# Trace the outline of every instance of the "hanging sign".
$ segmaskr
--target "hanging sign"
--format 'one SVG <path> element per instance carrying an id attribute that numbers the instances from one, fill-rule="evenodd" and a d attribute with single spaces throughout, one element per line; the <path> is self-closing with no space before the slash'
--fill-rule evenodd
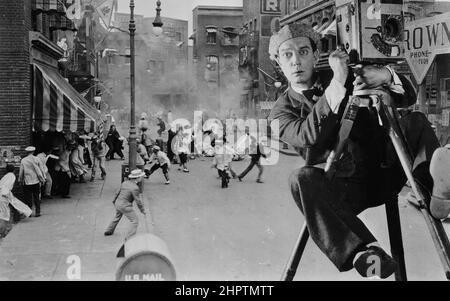
<path id="1" fill-rule="evenodd" d="M 404 38 L 405 48 L 405 57 L 418 84 L 422 83 L 431 65 L 438 54 L 450 53 L 450 12 L 431 17 L 413 21 L 406 25 Z"/>

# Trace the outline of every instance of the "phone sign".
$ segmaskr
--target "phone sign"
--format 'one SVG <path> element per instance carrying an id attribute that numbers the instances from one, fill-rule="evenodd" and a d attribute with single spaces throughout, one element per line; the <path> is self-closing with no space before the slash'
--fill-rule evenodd
<path id="1" fill-rule="evenodd" d="M 261 0 L 261 14 L 271 14 L 280 15 L 281 13 L 281 0 Z"/>

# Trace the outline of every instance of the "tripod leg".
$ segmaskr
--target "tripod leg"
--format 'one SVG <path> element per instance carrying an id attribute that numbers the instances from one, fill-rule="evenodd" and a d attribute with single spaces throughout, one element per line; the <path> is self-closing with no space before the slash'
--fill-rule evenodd
<path id="1" fill-rule="evenodd" d="M 402 140 L 401 131 L 396 125 L 395 119 L 397 111 L 390 107 L 391 113 L 384 103 L 382 103 L 380 112 L 384 115 L 389 123 L 389 135 L 400 161 L 407 178 L 416 197 L 419 203 L 421 212 L 426 222 L 445 272 L 446 278 L 450 281 L 450 242 L 441 222 L 432 217 L 426 205 L 424 195 L 415 181 L 412 172 L 412 161 L 405 146 L 406 143 Z"/>
<path id="2" fill-rule="evenodd" d="M 391 248 L 391 252 L 394 259 L 398 264 L 398 268 L 395 273 L 395 277 L 396 281 L 407 281 L 406 269 L 401 229 L 400 217 L 399 212 L 398 203 L 398 199 L 387 201 L 385 206 L 388 225 L 389 237 Z"/>
<path id="3" fill-rule="evenodd" d="M 301 231 L 293 251 L 291 256 L 284 271 L 282 276 L 281 281 L 292 281 L 295 275 L 300 261 L 309 238 L 309 233 L 306 222 L 305 223 Z"/>

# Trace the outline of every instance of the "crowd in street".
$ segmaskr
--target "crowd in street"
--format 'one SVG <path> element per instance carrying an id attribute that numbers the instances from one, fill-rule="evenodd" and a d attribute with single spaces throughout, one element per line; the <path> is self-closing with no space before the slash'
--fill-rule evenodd
<path id="1" fill-rule="evenodd" d="M 7 173 L 0 181 L 0 238 L 5 237 L 12 228 L 12 224 L 24 218 L 41 216 L 41 200 L 57 198 L 70 199 L 71 184 L 97 180 L 98 175 L 102 181 L 107 177 L 105 162 L 116 159 L 125 160 L 123 152 L 125 139 L 118 131 L 113 117 L 109 130 L 105 135 L 101 130 L 90 134 L 86 133 L 72 134 L 69 139 L 65 137 L 43 142 L 37 139 L 35 145 L 26 148 L 26 154 L 20 162 L 20 167 L 12 164 L 7 166 Z M 247 132 L 246 137 L 252 150 L 250 164 L 242 173 L 238 174 L 232 169 L 232 161 L 242 160 L 242 155 L 236 151 L 236 147 L 226 141 L 226 136 L 219 137 L 217 130 L 213 128 L 207 130 L 202 133 L 210 138 L 209 143 L 200 154 L 195 151 L 193 130 L 190 125 L 180 124 L 174 124 L 170 110 L 167 119 L 163 118 L 162 113 L 157 114 L 154 123 L 157 127 L 157 137 L 151 137 L 148 117 L 146 113 L 142 113 L 139 123 L 139 137 L 137 141 L 137 165 L 143 176 L 147 179 L 160 169 L 167 185 L 171 184 L 169 173 L 172 165 L 178 164 L 178 171 L 189 174 L 189 161 L 201 157 L 211 157 L 213 161 L 213 167 L 217 169 L 222 188 L 227 188 L 231 178 L 241 181 L 255 165 L 259 170 L 257 183 L 262 183 L 263 168 L 260 162 L 261 157 L 265 157 L 262 145 L 257 143 L 255 138 Z M 22 187 L 24 203 L 15 197 L 12 192 L 16 182 Z M 115 226 L 111 225 L 107 233 L 112 233 Z M 139 174 L 135 170 L 133 175 Z"/>

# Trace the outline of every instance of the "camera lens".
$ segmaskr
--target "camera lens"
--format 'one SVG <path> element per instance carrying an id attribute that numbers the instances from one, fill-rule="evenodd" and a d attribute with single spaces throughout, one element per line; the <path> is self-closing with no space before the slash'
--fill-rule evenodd
<path id="1" fill-rule="evenodd" d="M 401 21 L 393 17 L 389 17 L 385 22 L 384 27 L 384 35 L 386 39 L 398 39 L 401 34 L 402 30 L 402 26 Z"/>

